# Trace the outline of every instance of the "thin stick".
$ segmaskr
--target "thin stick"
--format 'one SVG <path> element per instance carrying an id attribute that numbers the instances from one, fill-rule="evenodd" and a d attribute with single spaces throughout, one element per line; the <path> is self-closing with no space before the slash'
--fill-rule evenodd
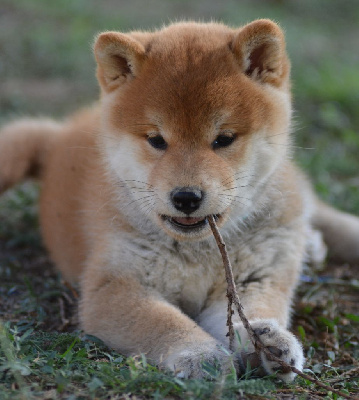
<path id="1" fill-rule="evenodd" d="M 69 324 L 69 320 L 67 319 L 65 315 L 65 310 L 64 301 L 61 297 L 57 300 L 59 300 L 60 314 L 62 324 L 60 329 L 61 331 Z"/>
<path id="2" fill-rule="evenodd" d="M 64 285 L 65 286 L 70 290 L 74 298 L 77 299 L 79 298 L 79 295 L 77 291 L 68 281 L 64 280 L 62 280 L 62 282 Z"/>
<path id="3" fill-rule="evenodd" d="M 261 351 L 265 354 L 268 360 L 277 362 L 282 368 L 282 373 L 287 373 L 291 371 L 322 388 L 329 392 L 330 391 L 350 400 L 354 400 L 355 398 L 343 392 L 323 383 L 307 374 L 304 373 L 277 357 L 266 348 L 261 341 L 256 333 L 251 326 L 243 311 L 236 288 L 233 275 L 233 272 L 224 241 L 218 229 L 213 216 L 206 217 L 207 218 L 211 228 L 221 254 L 224 266 L 227 284 L 227 296 L 228 300 L 227 317 L 227 323 L 229 331 L 228 335 L 230 340 L 230 349 L 234 352 L 234 331 L 232 319 L 232 305 L 234 304 L 241 320 L 258 355 L 259 355 Z"/>

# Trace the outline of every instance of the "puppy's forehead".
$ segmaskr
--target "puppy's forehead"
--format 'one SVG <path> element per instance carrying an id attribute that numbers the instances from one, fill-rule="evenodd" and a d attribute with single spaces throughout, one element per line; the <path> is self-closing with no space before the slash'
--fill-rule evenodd
<path id="1" fill-rule="evenodd" d="M 231 69 L 228 68 L 233 60 L 233 55 L 230 50 L 230 45 L 233 35 L 230 31 L 225 30 L 213 29 L 207 26 L 190 26 L 175 26 L 156 33 L 147 44 L 147 60 L 145 68 L 150 71 L 152 70 L 163 78 L 178 79 L 190 79 L 199 81 L 207 79 L 209 75 L 213 76 L 227 74 Z"/>
<path id="2" fill-rule="evenodd" d="M 240 71 L 228 46 L 228 41 L 224 39 L 214 44 L 209 40 L 205 41 L 202 36 L 185 34 L 176 40 L 172 38 L 170 43 L 165 42 L 161 48 L 161 42 L 157 43 L 155 48 L 149 52 L 147 64 L 143 71 L 143 80 L 146 81 L 148 100 L 157 108 L 165 107 L 167 115 L 179 115 L 182 110 L 193 123 L 195 118 L 202 118 L 204 114 L 208 116 L 219 111 L 223 107 L 227 107 L 232 100 L 227 96 L 233 96 L 235 89 L 232 81 L 240 79 Z"/>
<path id="3" fill-rule="evenodd" d="M 140 112 L 145 120 L 149 115 L 168 125 L 175 126 L 184 134 L 188 133 L 193 136 L 194 131 L 203 131 L 223 120 L 223 117 L 233 115 L 238 123 L 243 124 L 244 131 L 250 126 L 254 118 L 253 113 L 262 103 L 262 97 L 257 89 L 242 72 L 233 53 L 229 47 L 234 34 L 232 30 L 219 24 L 202 25 L 182 24 L 172 26 L 143 38 L 136 34 L 132 35 L 143 42 L 147 48 L 146 61 L 140 74 L 130 85 L 124 97 L 126 104 L 122 103 L 123 115 L 138 116 Z M 253 108 L 253 101 L 258 105 Z"/>

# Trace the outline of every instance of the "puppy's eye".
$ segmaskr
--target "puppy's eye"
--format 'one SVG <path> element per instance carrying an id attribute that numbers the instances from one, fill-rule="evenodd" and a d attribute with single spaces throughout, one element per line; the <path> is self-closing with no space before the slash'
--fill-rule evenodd
<path id="1" fill-rule="evenodd" d="M 230 136 L 222 134 L 221 135 L 217 135 L 219 136 L 213 141 L 212 146 L 213 149 L 217 149 L 231 145 L 235 139 L 235 136 Z"/>
<path id="2" fill-rule="evenodd" d="M 159 134 L 155 134 L 157 135 L 149 136 L 148 136 L 147 140 L 151 146 L 155 148 L 155 149 L 164 150 L 167 148 L 167 144 L 163 137 Z"/>

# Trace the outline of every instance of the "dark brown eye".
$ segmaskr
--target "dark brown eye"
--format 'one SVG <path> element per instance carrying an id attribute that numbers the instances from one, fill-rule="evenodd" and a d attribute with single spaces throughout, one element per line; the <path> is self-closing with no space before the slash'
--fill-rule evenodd
<path id="1" fill-rule="evenodd" d="M 147 139 L 150 145 L 156 149 L 163 150 L 164 150 L 167 148 L 167 144 L 163 137 L 159 134 L 154 136 L 149 136 Z"/>
<path id="2" fill-rule="evenodd" d="M 217 149 L 231 145 L 235 139 L 235 136 L 231 136 L 225 135 L 221 134 L 223 135 L 218 135 L 218 137 L 213 141 L 212 146 L 213 150 Z"/>

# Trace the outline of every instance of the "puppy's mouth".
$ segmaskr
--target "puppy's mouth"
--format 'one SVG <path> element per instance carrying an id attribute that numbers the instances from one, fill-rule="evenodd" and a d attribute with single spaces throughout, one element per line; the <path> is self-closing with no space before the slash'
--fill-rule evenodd
<path id="1" fill-rule="evenodd" d="M 197 232 L 207 227 L 208 223 L 207 216 L 195 218 L 196 217 L 172 217 L 164 215 L 161 215 L 161 219 L 167 224 L 176 230 L 185 233 L 193 232 Z M 214 215 L 216 222 L 222 216 L 218 215 Z"/>

